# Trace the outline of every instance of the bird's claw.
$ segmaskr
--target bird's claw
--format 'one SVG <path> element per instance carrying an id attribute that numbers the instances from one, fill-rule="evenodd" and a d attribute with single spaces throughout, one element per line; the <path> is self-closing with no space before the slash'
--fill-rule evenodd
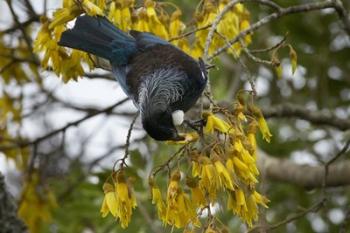
<path id="1" fill-rule="evenodd" d="M 202 136 L 203 134 L 203 129 L 205 125 L 205 120 L 203 119 L 198 119 L 200 120 L 188 121 L 190 120 L 185 120 L 184 123 L 189 127 L 198 132 L 198 134 Z"/>

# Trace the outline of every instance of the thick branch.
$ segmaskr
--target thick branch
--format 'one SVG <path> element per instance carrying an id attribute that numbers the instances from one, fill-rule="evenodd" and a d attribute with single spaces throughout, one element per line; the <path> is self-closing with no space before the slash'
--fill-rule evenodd
<path id="1" fill-rule="evenodd" d="M 341 119 L 332 115 L 332 114 L 319 111 L 313 111 L 309 110 L 304 107 L 296 105 L 288 104 L 281 105 L 265 108 L 263 109 L 263 113 L 266 118 L 277 117 L 294 117 L 306 120 L 316 125 L 325 125 L 334 127 L 344 131 L 350 129 L 350 119 Z"/>
<path id="2" fill-rule="evenodd" d="M 260 151 L 259 156 L 258 164 L 259 168 L 266 177 L 266 178 L 274 181 L 290 183 L 307 188 L 320 188 L 323 186 L 325 169 L 323 165 L 316 166 L 304 165 L 297 164 L 289 160 L 276 158 L 269 156 Z M 326 187 L 332 187 L 350 185 L 350 161 L 342 161 L 333 164 L 329 166 L 329 174 L 330 174 L 327 178 Z"/>

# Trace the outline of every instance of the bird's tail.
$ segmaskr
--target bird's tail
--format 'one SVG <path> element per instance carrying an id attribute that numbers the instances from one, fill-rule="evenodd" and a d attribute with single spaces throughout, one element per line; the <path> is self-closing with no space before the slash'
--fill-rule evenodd
<path id="1" fill-rule="evenodd" d="M 73 28 L 63 32 L 58 45 L 64 46 L 84 51 L 109 60 L 119 65 L 126 64 L 130 55 L 136 51 L 136 42 L 134 38 L 116 27 L 104 17 L 93 17 L 86 15 L 77 18 L 76 22 Z"/>

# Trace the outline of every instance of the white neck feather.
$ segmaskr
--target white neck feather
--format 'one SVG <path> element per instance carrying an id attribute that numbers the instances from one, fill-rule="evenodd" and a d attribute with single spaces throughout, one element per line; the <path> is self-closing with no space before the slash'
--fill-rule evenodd
<path id="1" fill-rule="evenodd" d="M 155 70 L 152 74 L 142 78 L 144 80 L 141 85 L 139 89 L 138 103 L 140 108 L 141 114 L 148 110 L 148 108 L 153 107 L 166 108 L 171 104 L 181 99 L 185 91 L 183 86 L 181 82 L 184 78 L 186 76 L 185 72 L 172 67 L 166 67 L 159 69 Z M 161 109 L 164 111 L 167 109 Z"/>

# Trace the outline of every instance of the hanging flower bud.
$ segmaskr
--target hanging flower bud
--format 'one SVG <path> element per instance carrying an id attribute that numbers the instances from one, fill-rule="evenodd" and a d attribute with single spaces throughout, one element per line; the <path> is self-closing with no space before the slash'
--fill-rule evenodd
<path id="1" fill-rule="evenodd" d="M 115 189 L 116 205 L 116 217 L 120 220 L 122 228 L 126 228 L 128 225 L 130 221 L 132 213 L 132 209 L 133 209 L 137 206 L 136 199 L 131 190 L 131 187 L 128 186 L 125 175 L 123 170 L 121 170 L 114 174 L 114 181 L 115 181 L 114 185 Z"/>

